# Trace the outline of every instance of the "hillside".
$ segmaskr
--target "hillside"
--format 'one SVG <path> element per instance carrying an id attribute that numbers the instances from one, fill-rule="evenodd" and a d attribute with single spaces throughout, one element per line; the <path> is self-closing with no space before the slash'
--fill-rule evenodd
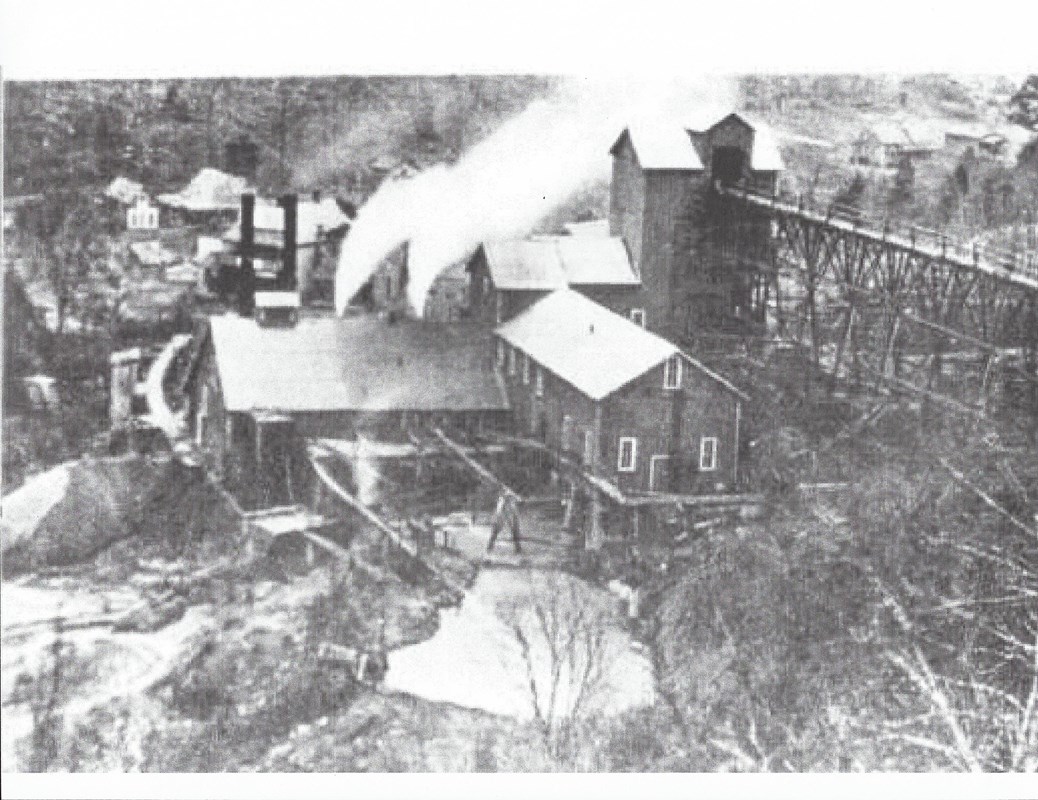
<path id="1" fill-rule="evenodd" d="M 365 77 L 7 83 L 5 89 L 5 194 L 35 193 L 52 187 L 79 188 L 102 184 L 121 174 L 144 183 L 151 192 L 179 188 L 203 166 L 224 166 L 225 143 L 244 135 L 259 147 L 259 188 L 336 189 L 349 194 L 370 183 L 372 162 L 411 158 L 424 163 L 449 162 L 535 98 L 552 91 L 558 79 L 532 76 L 446 77 Z"/>

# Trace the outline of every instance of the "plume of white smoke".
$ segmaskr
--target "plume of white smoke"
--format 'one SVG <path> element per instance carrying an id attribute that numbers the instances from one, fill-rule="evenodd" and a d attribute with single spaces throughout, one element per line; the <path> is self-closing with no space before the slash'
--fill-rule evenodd
<path id="1" fill-rule="evenodd" d="M 410 241 L 408 303 L 421 315 L 426 295 L 440 271 L 470 254 L 481 241 L 527 235 L 540 220 L 590 182 L 606 176 L 610 168 L 608 148 L 626 125 L 638 120 L 654 124 L 681 124 L 710 113 L 719 114 L 731 108 L 734 92 L 730 80 L 714 77 L 694 81 L 649 79 L 598 81 L 573 79 L 553 98 L 536 101 L 462 156 L 457 165 L 433 167 L 410 179 L 386 182 L 360 210 L 341 252 L 336 276 L 335 303 L 340 314 L 384 258 L 404 241 Z"/>

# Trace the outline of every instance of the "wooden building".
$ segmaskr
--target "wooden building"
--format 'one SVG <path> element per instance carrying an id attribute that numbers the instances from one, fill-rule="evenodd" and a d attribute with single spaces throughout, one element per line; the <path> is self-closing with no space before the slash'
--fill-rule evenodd
<path id="1" fill-rule="evenodd" d="M 626 493 L 656 492 L 689 493 L 733 490 L 738 483 L 741 404 L 748 399 L 740 390 L 664 339 L 574 291 L 565 289 L 553 292 L 495 330 L 495 356 L 507 386 L 517 430 L 566 453 Z"/>
<path id="2" fill-rule="evenodd" d="M 481 244 L 467 265 L 469 276 L 468 304 L 470 317 L 488 323 L 501 323 L 512 318 L 551 292 L 563 288 L 571 288 L 622 314 L 639 318 L 644 317 L 644 306 L 638 277 L 633 270 L 623 241 L 618 237 L 581 237 L 563 236 L 536 236 L 525 239 L 493 241 Z"/>
<path id="3" fill-rule="evenodd" d="M 371 315 L 350 317 L 306 316 L 287 326 L 263 325 L 250 318 L 229 314 L 209 318 L 196 335 L 200 342 L 191 370 L 190 424 L 207 469 L 236 488 L 267 482 L 264 502 L 272 505 L 299 495 L 300 485 L 292 486 L 286 475 L 305 475 L 300 459 L 302 440 L 313 437 L 354 439 L 360 436 L 380 442 L 408 442 L 408 430 L 440 425 L 467 432 L 510 429 L 511 420 L 507 395 L 493 364 L 489 331 L 465 325 L 445 325 L 412 320 L 388 322 Z"/>
<path id="4" fill-rule="evenodd" d="M 644 324 L 650 330 L 673 340 L 704 327 L 736 327 L 764 319 L 760 302 L 755 303 L 750 279 L 725 257 L 725 244 L 715 238 L 717 207 L 712 201 L 714 183 L 745 183 L 765 191 L 773 190 L 783 165 L 777 143 L 768 128 L 739 114 L 730 114 L 709 127 L 627 127 L 609 150 L 613 158 L 609 227 L 610 234 L 621 239 L 629 255 L 632 269 L 640 281 Z M 743 225 L 738 235 L 765 243 L 771 231 L 765 221 L 754 220 Z"/>

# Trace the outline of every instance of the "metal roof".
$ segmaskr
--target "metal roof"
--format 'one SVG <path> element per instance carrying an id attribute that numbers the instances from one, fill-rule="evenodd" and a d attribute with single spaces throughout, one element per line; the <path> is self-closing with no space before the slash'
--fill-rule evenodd
<path id="1" fill-rule="evenodd" d="M 122 176 L 115 177 L 105 190 L 104 195 L 124 205 L 132 205 L 139 200 L 149 200 L 149 196 L 141 183 Z"/>
<path id="2" fill-rule="evenodd" d="M 565 289 L 554 292 L 536 303 L 520 315 L 498 327 L 494 333 L 510 344 L 528 354 L 534 361 L 557 375 L 594 400 L 602 399 L 679 352 L 676 346 L 574 291 Z"/>
<path id="3" fill-rule="evenodd" d="M 662 125 L 658 126 L 633 126 L 626 127 L 609 151 L 613 154 L 626 137 L 630 142 L 639 163 L 643 170 L 667 170 L 698 171 L 703 170 L 703 165 L 688 132 L 679 126 Z"/>
<path id="4" fill-rule="evenodd" d="M 231 210 L 240 207 L 240 195 L 250 190 L 247 181 L 242 177 L 225 173 L 213 168 L 205 167 L 180 192 L 161 194 L 156 198 L 161 204 L 190 211 L 212 211 Z"/>
<path id="5" fill-rule="evenodd" d="M 639 377 L 676 353 L 688 364 L 743 400 L 749 397 L 728 380 L 670 342 L 571 289 L 561 289 L 552 293 L 494 331 L 496 335 L 528 354 L 533 360 L 568 382 L 591 399 L 600 400 Z"/>
<path id="6" fill-rule="evenodd" d="M 563 227 L 566 234 L 579 237 L 607 237 L 609 234 L 609 219 L 594 219 L 592 220 L 566 223 Z"/>
<path id="7" fill-rule="evenodd" d="M 637 286 L 640 282 L 631 267 L 626 249 L 620 237 L 576 237 L 564 235 L 534 237 L 526 239 L 486 242 L 482 246 L 493 282 L 498 289 L 515 290 L 550 290 L 575 285 L 618 285 Z"/>
<path id="8" fill-rule="evenodd" d="M 370 315 L 358 317 L 304 317 L 292 328 L 259 327 L 254 320 L 229 314 L 210 318 L 210 331 L 226 407 L 233 411 L 267 409 L 289 413 L 306 411 L 467 410 L 504 410 L 509 408 L 504 388 L 493 367 L 486 329 L 456 323 L 449 325 L 407 320 L 389 324 Z"/>

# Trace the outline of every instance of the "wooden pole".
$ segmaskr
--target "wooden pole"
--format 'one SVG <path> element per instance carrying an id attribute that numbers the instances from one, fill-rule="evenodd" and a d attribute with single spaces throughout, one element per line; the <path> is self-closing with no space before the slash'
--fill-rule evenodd
<path id="1" fill-rule="evenodd" d="M 434 428 L 433 432 L 437 437 L 450 451 L 456 455 L 474 472 L 483 480 L 495 488 L 518 502 L 522 503 L 522 497 L 487 469 L 466 454 L 461 446 L 451 440 L 438 428 Z"/>
<path id="2" fill-rule="evenodd" d="M 438 578 L 447 586 L 454 591 L 464 593 L 464 588 L 427 561 L 419 556 L 416 549 L 412 544 L 401 537 L 399 533 L 351 494 L 338 485 L 329 473 L 317 461 L 315 457 L 311 454 L 310 461 L 318 476 L 333 493 L 350 506 L 379 530 L 398 548 L 420 563 Z"/>

